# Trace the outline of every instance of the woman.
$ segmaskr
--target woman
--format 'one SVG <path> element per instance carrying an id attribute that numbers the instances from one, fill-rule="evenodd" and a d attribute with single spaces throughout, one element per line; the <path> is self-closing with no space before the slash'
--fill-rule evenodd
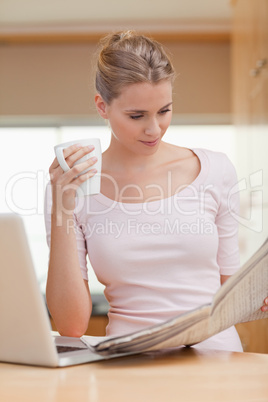
<path id="1" fill-rule="evenodd" d="M 229 196 L 237 181 L 234 169 L 225 155 L 201 149 L 187 149 L 165 143 L 162 139 L 171 121 L 172 111 L 172 86 L 175 74 L 171 62 L 159 43 L 129 31 L 111 35 L 103 40 L 97 66 L 95 103 L 99 114 L 108 121 L 111 129 L 111 140 L 109 148 L 103 153 L 101 194 L 85 198 L 81 209 L 76 205 L 75 196 L 77 185 L 95 175 L 94 158 L 73 167 L 75 162 L 93 149 L 88 147 L 72 146 L 65 150 L 65 158 L 71 169 L 65 174 L 55 158 L 50 168 L 52 194 L 46 218 L 48 237 L 51 249 L 47 285 L 47 300 L 49 309 L 59 332 L 67 336 L 82 336 L 85 332 L 90 318 L 92 305 L 87 279 L 86 256 L 87 252 L 97 277 L 105 286 L 105 295 L 110 305 L 107 335 L 119 335 L 129 333 L 160 322 L 209 302 L 222 283 L 239 268 L 237 222 L 233 216 L 238 213 L 239 205 L 238 195 Z M 233 327 L 197 345 L 201 347 L 242 351 L 240 340 Z M 76 176 L 88 167 L 93 167 L 87 174 Z"/>

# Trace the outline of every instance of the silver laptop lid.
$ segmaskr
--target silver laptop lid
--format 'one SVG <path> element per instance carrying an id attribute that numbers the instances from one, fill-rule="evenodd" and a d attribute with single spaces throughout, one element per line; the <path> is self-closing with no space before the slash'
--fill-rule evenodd
<path id="1" fill-rule="evenodd" d="M 18 215 L 10 214 L 0 214 L 0 321 L 1 325 L 0 330 L 0 361 L 49 366 L 58 366 L 58 357 L 52 336 L 51 336 L 49 319 L 45 304 L 41 294 L 39 288 L 22 219 Z"/>

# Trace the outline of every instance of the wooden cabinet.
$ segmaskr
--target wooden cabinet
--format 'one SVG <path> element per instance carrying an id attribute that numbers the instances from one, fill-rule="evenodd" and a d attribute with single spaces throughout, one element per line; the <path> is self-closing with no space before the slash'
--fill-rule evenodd
<path id="1" fill-rule="evenodd" d="M 105 336 L 106 332 L 106 327 L 108 323 L 108 317 L 105 315 L 102 315 L 98 316 L 92 316 L 90 319 L 89 324 L 87 330 L 85 334 L 87 335 L 96 336 Z M 50 318 L 50 319 L 52 330 L 57 330 L 52 318 Z"/>
<path id="2" fill-rule="evenodd" d="M 236 326 L 239 336 L 241 340 L 244 352 L 263 353 L 268 353 L 268 319 L 264 319 L 262 320 L 254 321 L 250 322 L 237 324 Z"/>
<path id="3" fill-rule="evenodd" d="M 268 124 L 268 99 L 267 95 L 268 85 L 268 0 L 237 0 L 233 2 L 234 10 L 232 44 L 232 66 L 233 80 L 232 84 L 233 100 L 234 123 L 237 125 L 243 125 Z"/>
<path id="4" fill-rule="evenodd" d="M 244 260 L 248 259 L 263 242 L 268 235 L 268 99 L 268 0 L 233 0 L 232 65 L 232 88 L 233 120 L 236 127 L 237 157 L 237 166 L 238 178 L 242 185 L 243 191 L 240 192 L 241 204 L 240 239 L 240 245 Z M 268 320 L 261 320 L 249 323 L 239 324 L 237 328 L 243 344 L 245 351 L 268 353 Z"/>
<path id="5" fill-rule="evenodd" d="M 234 12 L 232 42 L 232 92 L 233 120 L 237 130 L 238 158 L 238 170 L 239 178 L 251 180 L 250 178 L 255 172 L 259 172 L 260 180 L 268 182 L 268 161 L 267 157 L 268 139 L 268 0 L 237 0 L 233 2 Z M 243 201 L 244 215 L 251 212 L 246 210 L 251 207 L 252 200 L 249 194 L 251 190 L 249 183 Z M 262 201 L 265 207 L 268 208 L 268 187 L 263 185 L 262 192 Z M 259 245 L 264 240 L 265 236 L 259 240 Z M 267 231 L 266 237 L 268 233 L 268 227 L 266 226 Z"/>
<path id="6" fill-rule="evenodd" d="M 249 122 L 252 127 L 257 130 L 262 130 L 264 127 L 267 131 L 268 125 L 268 0 L 251 0 L 252 6 L 252 14 L 251 18 L 252 22 L 251 26 L 250 55 L 250 67 L 249 106 L 249 114 L 250 118 Z M 268 133 L 266 130 L 266 136 Z"/>
<path id="7" fill-rule="evenodd" d="M 264 182 L 268 183 L 268 160 L 267 156 L 268 140 L 268 0 L 237 0 L 233 2 L 234 11 L 232 43 L 232 76 L 233 120 L 237 130 L 238 158 L 238 172 L 240 178 L 250 178 L 254 173 L 259 171 L 263 181 L 262 196 L 264 207 L 268 208 L 268 188 Z M 266 226 L 266 235 L 268 234 L 268 226 Z M 249 196 L 247 201 L 252 201 Z M 251 190 L 248 185 L 248 193 Z M 260 241 L 264 240 L 265 235 Z"/>

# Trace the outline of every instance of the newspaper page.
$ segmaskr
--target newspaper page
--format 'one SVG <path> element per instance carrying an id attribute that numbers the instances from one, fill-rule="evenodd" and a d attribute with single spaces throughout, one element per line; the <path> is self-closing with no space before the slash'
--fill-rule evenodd
<path id="1" fill-rule="evenodd" d="M 229 327 L 238 323 L 261 319 L 268 318 L 268 312 L 262 312 L 260 309 L 265 298 L 268 294 L 268 242 L 266 241 L 263 246 L 259 249 L 249 261 L 236 275 L 228 280 L 224 286 L 218 291 L 214 298 L 212 305 L 212 310 L 210 324 L 210 334 L 215 334 Z"/>
<path id="2" fill-rule="evenodd" d="M 202 320 L 192 325 L 187 329 L 183 331 L 178 333 L 174 336 L 169 337 L 161 343 L 158 343 L 146 350 L 156 350 L 172 348 L 176 348 L 182 346 L 191 346 L 198 343 L 203 341 L 209 337 L 209 323 L 210 317 L 205 316 Z"/>
<path id="3" fill-rule="evenodd" d="M 162 348 L 175 347 L 198 342 L 198 339 L 208 337 L 208 323 L 211 309 L 211 305 L 206 305 L 193 311 L 179 316 L 165 322 L 131 334 L 110 339 L 110 340 L 102 342 L 95 346 L 95 350 L 99 353 L 105 355 L 110 354 L 130 352 L 141 352 L 146 350 L 150 350 Z"/>

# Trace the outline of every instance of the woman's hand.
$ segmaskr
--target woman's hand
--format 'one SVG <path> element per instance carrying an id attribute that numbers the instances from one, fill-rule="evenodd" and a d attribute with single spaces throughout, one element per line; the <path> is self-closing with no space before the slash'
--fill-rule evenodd
<path id="1" fill-rule="evenodd" d="M 50 167 L 49 172 L 52 186 L 53 208 L 57 211 L 62 210 L 66 213 L 72 213 L 75 207 L 75 197 L 77 188 L 85 181 L 92 177 L 97 173 L 97 169 L 92 169 L 82 174 L 81 173 L 95 164 L 98 158 L 93 157 L 81 163 L 75 164 L 78 160 L 94 150 L 94 146 L 90 146 L 72 145 L 64 150 L 64 156 L 67 163 L 71 170 L 64 172 L 56 157 Z"/>
<path id="2" fill-rule="evenodd" d="M 264 303 L 262 307 L 261 308 L 262 313 L 263 312 L 267 312 L 268 310 L 268 298 L 267 296 L 264 300 Z"/>

